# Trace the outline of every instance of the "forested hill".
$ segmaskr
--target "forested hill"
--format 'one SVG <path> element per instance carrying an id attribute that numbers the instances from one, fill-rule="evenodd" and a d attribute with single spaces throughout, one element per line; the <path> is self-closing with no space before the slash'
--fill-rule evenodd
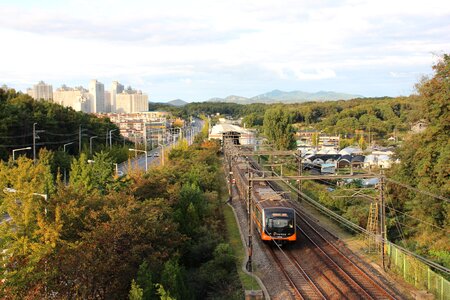
<path id="1" fill-rule="evenodd" d="M 356 99 L 344 101 L 313 102 L 290 104 L 256 104 L 244 105 L 232 103 L 190 103 L 181 108 L 171 110 L 176 114 L 185 117 L 202 113 L 213 115 L 219 114 L 231 116 L 235 118 L 242 117 L 247 127 L 262 126 L 266 111 L 279 107 L 288 114 L 291 122 L 299 127 L 312 127 L 331 134 L 340 133 L 344 135 L 352 135 L 358 130 L 370 131 L 375 138 L 386 138 L 396 130 L 405 132 L 409 130 L 411 124 L 421 118 L 420 112 L 415 108 L 419 104 L 417 96 L 391 98 L 389 97 Z"/>
<path id="2" fill-rule="evenodd" d="M 431 197 L 420 192 L 413 192 L 402 187 L 392 186 L 390 191 L 396 210 L 413 217 L 414 220 L 403 220 L 406 215 L 400 216 L 401 220 L 409 225 L 404 233 L 410 248 L 420 253 L 424 253 L 446 267 L 450 267 L 450 242 L 449 238 L 450 226 L 450 207 L 449 203 L 450 193 L 450 83 L 450 55 L 444 55 L 440 61 L 433 67 L 435 73 L 433 77 L 425 80 L 418 84 L 417 89 L 419 93 L 416 113 L 428 122 L 429 126 L 424 132 L 408 136 L 398 151 L 400 163 L 392 169 L 389 175 L 402 183 L 406 183 L 414 187 L 419 191 L 429 192 L 445 198 Z M 415 220 L 423 220 L 426 222 L 419 222 Z"/>
<path id="3" fill-rule="evenodd" d="M 63 144 L 71 142 L 78 143 L 80 124 L 82 132 L 82 144 L 88 145 L 90 136 L 104 137 L 109 129 L 119 129 L 107 119 L 99 118 L 89 114 L 73 111 L 75 110 L 47 101 L 35 101 L 30 96 L 17 92 L 13 89 L 4 90 L 0 88 L 0 160 L 7 160 L 13 149 L 32 146 L 33 142 L 33 124 L 36 123 L 36 129 L 39 133 L 37 134 L 36 145 L 40 148 L 44 147 L 50 150 L 55 150 L 63 147 Z M 74 145 L 67 150 L 73 153 L 73 149 L 78 149 L 78 145 Z"/>

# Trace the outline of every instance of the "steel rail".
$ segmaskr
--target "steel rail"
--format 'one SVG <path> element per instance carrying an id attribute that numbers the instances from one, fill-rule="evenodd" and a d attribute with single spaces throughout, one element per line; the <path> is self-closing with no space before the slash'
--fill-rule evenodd
<path id="1" fill-rule="evenodd" d="M 327 240 L 324 236 L 307 221 L 303 217 L 302 219 L 317 235 L 337 252 L 341 258 L 342 258 L 351 266 L 356 270 L 358 274 L 363 276 L 365 280 L 367 280 L 376 290 L 381 292 L 385 296 L 390 299 L 397 299 L 390 294 L 382 287 L 376 282 L 363 270 L 358 266 L 343 253 L 334 245 Z M 308 240 L 309 240 L 323 253 L 329 258 L 331 262 L 346 274 L 351 280 L 353 282 L 358 286 L 368 295 L 366 288 L 364 287 L 354 279 L 350 275 L 345 269 L 339 266 L 337 262 L 328 255 L 323 248 L 313 241 L 311 237 L 302 230 L 302 232 Z M 296 208 L 297 216 L 301 214 L 308 217 L 308 215 L 303 212 L 299 212 Z M 370 298 L 374 298 L 371 295 Z M 299 229 L 301 228 L 297 225 Z"/>

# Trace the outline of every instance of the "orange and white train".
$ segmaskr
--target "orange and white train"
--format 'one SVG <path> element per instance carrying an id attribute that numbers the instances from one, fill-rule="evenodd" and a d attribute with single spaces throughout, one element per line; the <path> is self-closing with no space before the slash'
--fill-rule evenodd
<path id="1" fill-rule="evenodd" d="M 253 181 L 251 200 L 251 216 L 258 231 L 258 234 L 263 241 L 272 241 L 278 244 L 283 244 L 295 242 L 297 238 L 296 223 L 296 215 L 294 209 L 289 206 L 288 199 L 284 198 L 283 194 L 277 191 L 271 186 L 269 182 L 263 181 Z M 233 175 L 235 184 L 241 199 L 245 199 L 248 209 L 248 164 L 244 160 L 238 159 L 233 166 Z M 257 167 L 253 163 L 252 168 Z"/>

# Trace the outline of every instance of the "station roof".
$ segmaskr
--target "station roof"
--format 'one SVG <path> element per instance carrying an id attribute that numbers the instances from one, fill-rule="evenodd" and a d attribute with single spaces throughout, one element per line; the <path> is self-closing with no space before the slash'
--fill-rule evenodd
<path id="1" fill-rule="evenodd" d="M 250 132 L 246 129 L 236 125 L 223 123 L 225 124 L 218 124 L 214 126 L 213 127 L 211 130 L 211 135 L 216 135 L 221 134 L 227 132 L 236 132 L 244 134 L 249 134 Z"/>

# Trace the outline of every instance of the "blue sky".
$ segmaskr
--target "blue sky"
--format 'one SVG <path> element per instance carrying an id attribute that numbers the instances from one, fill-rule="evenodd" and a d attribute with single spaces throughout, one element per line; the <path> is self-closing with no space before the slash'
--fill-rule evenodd
<path id="1" fill-rule="evenodd" d="M 346 1 L 259 0 L 191 1 L 89 0 L 45 1 L 3 0 L 0 4 L 0 35 L 2 39 L 0 50 L 0 83 L 23 90 L 42 79 L 56 88 L 63 84 L 70 86 L 87 85 L 90 79 L 99 79 L 108 89 L 113 79 L 142 90 L 149 95 L 150 101 L 166 101 L 179 98 L 189 101 L 202 101 L 214 97 L 225 97 L 229 95 L 254 96 L 274 89 L 311 91 L 328 90 L 371 96 L 394 96 L 411 94 L 421 76 L 431 74 L 431 67 L 441 53 L 450 53 L 450 6 L 444 1 L 387 0 L 369 1 L 354 0 Z"/>

